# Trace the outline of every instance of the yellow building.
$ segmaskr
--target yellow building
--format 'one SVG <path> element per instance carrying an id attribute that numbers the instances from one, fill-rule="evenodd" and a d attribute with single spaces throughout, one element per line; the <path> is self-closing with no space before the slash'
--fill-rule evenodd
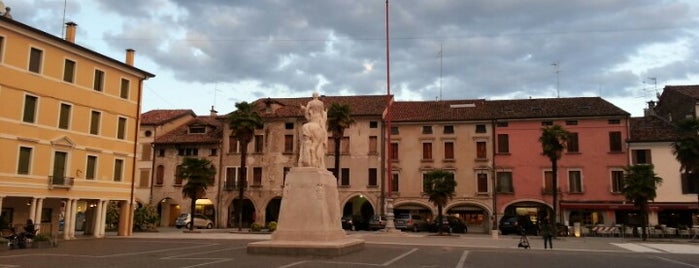
<path id="1" fill-rule="evenodd" d="M 29 218 L 41 226 L 39 232 L 70 239 L 81 233 L 101 237 L 107 228 L 118 228 L 118 235 L 130 235 L 131 230 L 136 154 L 140 109 L 143 81 L 155 75 L 133 67 L 134 50 L 126 50 L 126 61 L 122 62 L 75 44 L 76 23 L 67 23 L 65 40 L 9 18 L 0 17 L 0 151 L 0 202 L 2 209 L 0 216 L 0 228 L 19 227 Z M 118 205 L 120 214 L 117 226 L 107 226 L 107 208 L 110 203 Z"/>

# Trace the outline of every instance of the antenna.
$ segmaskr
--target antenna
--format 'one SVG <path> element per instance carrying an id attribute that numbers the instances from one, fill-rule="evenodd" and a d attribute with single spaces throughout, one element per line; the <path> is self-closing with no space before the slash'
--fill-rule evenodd
<path id="1" fill-rule="evenodd" d="M 560 70 L 560 66 L 558 61 L 555 62 L 550 65 L 554 66 L 554 71 L 556 74 L 556 84 L 557 98 L 560 98 L 560 91 L 559 89 L 560 85 L 559 76 Z"/>
<path id="2" fill-rule="evenodd" d="M 64 37 L 65 39 L 65 24 L 66 14 L 67 4 L 67 0 L 64 0 L 63 16 L 62 21 L 61 27 L 62 31 L 61 35 L 63 39 Z"/>
<path id="3" fill-rule="evenodd" d="M 654 83 L 654 89 L 657 97 L 658 95 L 659 97 L 659 93 L 657 87 L 657 78 L 655 77 L 649 77 L 646 79 L 653 81 Z"/>
<path id="4" fill-rule="evenodd" d="M 440 58 L 440 79 L 439 81 L 440 83 L 439 100 L 442 100 L 442 86 L 443 68 L 443 40 L 442 43 L 440 45 L 440 50 L 438 54 L 438 55 Z"/>

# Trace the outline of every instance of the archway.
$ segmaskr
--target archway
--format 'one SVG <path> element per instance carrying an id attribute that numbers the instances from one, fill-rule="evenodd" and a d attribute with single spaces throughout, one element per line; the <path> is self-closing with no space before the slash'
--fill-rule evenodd
<path id="1" fill-rule="evenodd" d="M 407 202 L 405 203 L 398 204 L 394 206 L 394 215 L 414 214 L 421 215 L 423 219 L 430 220 L 434 217 L 431 209 L 427 206 L 423 204 L 415 202 Z"/>
<path id="2" fill-rule="evenodd" d="M 347 217 L 351 216 L 353 225 L 355 230 L 368 230 L 368 221 L 375 213 L 374 209 L 370 202 L 362 194 L 357 196 L 353 197 L 346 202 L 343 207 L 343 217 Z"/>
<path id="3" fill-rule="evenodd" d="M 533 224 L 538 226 L 539 222 L 543 219 L 550 219 L 553 212 L 551 208 L 546 204 L 533 201 L 523 201 L 510 204 L 505 208 L 503 218 L 514 217 L 521 217 L 529 219 Z"/>
<path id="4" fill-rule="evenodd" d="M 195 203 L 195 214 L 201 214 L 212 220 L 214 222 L 216 222 L 216 214 L 215 207 L 210 199 L 197 199 Z"/>
<path id="5" fill-rule="evenodd" d="M 451 207 L 446 210 L 446 214 L 448 215 L 457 217 L 463 220 L 466 224 L 470 233 L 488 233 L 490 228 L 489 216 L 489 212 L 483 207 L 479 205 L 475 204 L 458 204 Z"/>
<path id="6" fill-rule="evenodd" d="M 242 224 L 240 227 L 238 217 L 239 214 L 237 210 L 239 206 L 239 199 L 235 198 L 231 203 L 229 207 L 229 214 L 228 227 L 243 228 L 249 228 L 252 223 L 254 222 L 256 217 L 254 204 L 248 199 L 243 199 L 242 220 Z"/>
<path id="7" fill-rule="evenodd" d="M 176 201 L 177 200 L 167 197 L 165 197 L 158 202 L 157 209 L 158 213 L 160 217 L 160 226 L 174 226 L 177 218 L 182 212 L 181 207 Z"/>
<path id="8" fill-rule="evenodd" d="M 278 222 L 278 220 L 282 198 L 280 197 L 275 197 L 269 201 L 266 207 L 265 214 L 265 225 L 272 221 Z"/>

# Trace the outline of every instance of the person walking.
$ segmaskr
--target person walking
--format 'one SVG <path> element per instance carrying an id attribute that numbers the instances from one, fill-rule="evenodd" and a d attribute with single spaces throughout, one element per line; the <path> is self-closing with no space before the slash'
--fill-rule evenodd
<path id="1" fill-rule="evenodd" d="M 544 241 L 544 247 L 545 249 L 549 248 L 553 249 L 552 241 L 553 233 L 553 228 L 549 221 L 548 220 L 544 220 L 543 224 L 540 231 Z"/>

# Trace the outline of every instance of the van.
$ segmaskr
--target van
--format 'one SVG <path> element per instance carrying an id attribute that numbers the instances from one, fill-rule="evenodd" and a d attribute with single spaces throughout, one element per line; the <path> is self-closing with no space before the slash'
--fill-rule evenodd
<path id="1" fill-rule="evenodd" d="M 428 228 L 427 223 L 421 215 L 413 214 L 401 214 L 396 216 L 394 220 L 394 224 L 396 229 L 405 230 L 409 230 L 414 232 L 418 232 L 422 230 L 427 230 Z"/>

